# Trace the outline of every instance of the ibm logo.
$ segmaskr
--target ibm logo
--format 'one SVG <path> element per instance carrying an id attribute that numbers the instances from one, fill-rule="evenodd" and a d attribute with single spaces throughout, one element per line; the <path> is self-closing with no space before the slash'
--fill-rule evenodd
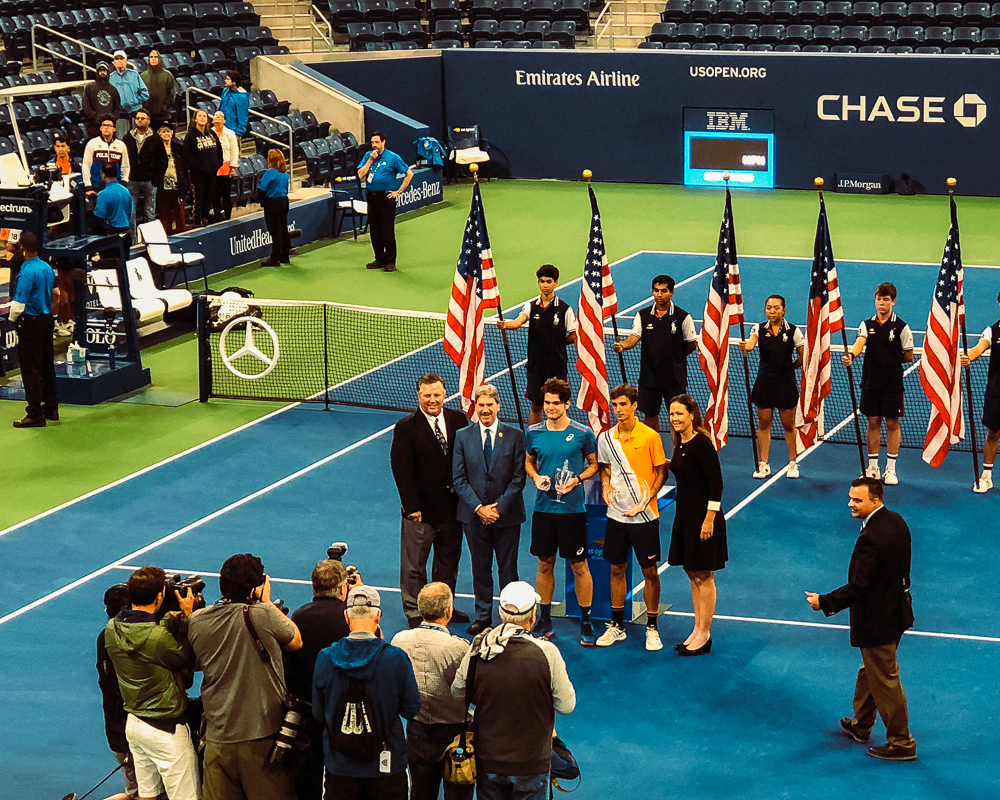
<path id="1" fill-rule="evenodd" d="M 744 112 L 706 111 L 707 119 L 707 123 L 706 130 L 715 131 L 750 131 L 748 124 L 748 113 Z"/>

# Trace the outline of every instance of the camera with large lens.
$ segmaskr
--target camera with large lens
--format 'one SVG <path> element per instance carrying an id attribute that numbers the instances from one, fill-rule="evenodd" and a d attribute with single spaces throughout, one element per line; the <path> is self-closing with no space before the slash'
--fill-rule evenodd
<path id="1" fill-rule="evenodd" d="M 179 612 L 181 609 L 175 591 L 179 592 L 183 598 L 189 589 L 194 598 L 194 610 L 205 608 L 206 602 L 202 593 L 207 585 L 199 575 L 192 575 L 184 579 L 180 574 L 166 575 L 165 584 L 165 596 L 160 611 L 161 615 L 174 611 Z"/>
<path id="2" fill-rule="evenodd" d="M 283 715 L 281 726 L 271 749 L 268 759 L 270 763 L 283 764 L 294 749 L 305 749 L 309 745 L 308 737 L 302 732 L 311 712 L 311 705 L 290 695 L 284 699 L 282 706 Z M 297 742 L 300 737 L 301 741 Z"/>
<path id="3" fill-rule="evenodd" d="M 343 542 L 335 542 L 330 545 L 327 551 L 328 558 L 343 563 L 343 557 L 348 550 L 348 544 Z M 346 583 L 352 587 L 358 584 L 359 576 L 359 572 L 356 566 L 352 565 L 346 565 L 347 575 Z"/>

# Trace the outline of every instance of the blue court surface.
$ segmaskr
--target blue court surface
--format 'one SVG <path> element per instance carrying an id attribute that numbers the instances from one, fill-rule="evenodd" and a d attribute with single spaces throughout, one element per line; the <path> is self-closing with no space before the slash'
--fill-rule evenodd
<path id="1" fill-rule="evenodd" d="M 839 731 L 838 718 L 849 715 L 858 655 L 849 645 L 846 613 L 828 619 L 808 608 L 803 591 L 829 591 L 843 583 L 858 527 L 846 508 L 848 482 L 859 473 L 857 447 L 823 443 L 802 459 L 802 479 L 753 481 L 750 442 L 733 436 L 722 454 L 731 561 L 717 576 L 719 599 L 710 656 L 678 659 L 669 646 L 690 631 L 690 592 L 682 570 L 663 571 L 663 602 L 673 605 L 659 625 L 666 649 L 646 654 L 640 628 L 629 628 L 628 641 L 603 651 L 578 646 L 575 621 L 556 620 L 556 639 L 578 692 L 578 709 L 556 725 L 580 761 L 584 777 L 577 798 L 844 798 L 995 798 L 1000 629 L 996 612 L 1000 565 L 994 555 L 998 494 L 973 495 L 970 454 L 953 452 L 939 471 L 922 463 L 917 450 L 903 450 L 899 465 L 900 485 L 887 488 L 887 504 L 905 517 L 913 534 L 913 594 L 917 625 L 900 646 L 900 663 L 920 759 L 908 765 L 877 762 Z M 0 533 L 0 649 L 6 660 L 0 692 L 0 712 L 6 735 L 0 743 L 0 798 L 55 798 L 89 789 L 115 766 L 104 736 L 94 643 L 105 622 L 102 593 L 144 563 L 207 576 L 209 603 L 218 599 L 217 573 L 225 558 L 238 551 L 260 555 L 280 595 L 292 609 L 310 600 L 309 573 L 333 540 L 345 540 L 365 582 L 382 588 L 388 636 L 405 625 L 398 597 L 399 504 L 387 461 L 396 413 L 292 406 L 103 491 Z M 916 330 L 923 328 L 938 265 L 893 265 L 852 262 L 838 264 L 848 324 L 873 314 L 872 293 L 878 281 L 893 280 L 901 290 L 897 311 Z M 713 255 L 638 253 L 614 266 L 622 315 L 647 300 L 650 278 L 664 271 L 678 280 L 676 302 L 701 318 Z M 743 287 L 750 318 L 762 317 L 764 298 L 775 290 L 787 296 L 791 322 L 804 318 L 808 260 L 742 258 Z M 996 319 L 997 271 L 971 267 L 965 271 L 970 334 Z M 460 571 L 458 607 L 471 612 L 471 579 L 467 555 Z M 525 526 L 520 549 L 521 578 L 535 581 Z M 121 789 L 117 775 L 94 795 L 102 798 Z M 666 544 L 673 511 L 666 509 L 660 531 Z M 578 287 L 570 284 L 562 292 L 575 305 Z M 779 440 L 771 465 L 783 465 Z M 872 741 L 882 743 L 879 722 Z"/>

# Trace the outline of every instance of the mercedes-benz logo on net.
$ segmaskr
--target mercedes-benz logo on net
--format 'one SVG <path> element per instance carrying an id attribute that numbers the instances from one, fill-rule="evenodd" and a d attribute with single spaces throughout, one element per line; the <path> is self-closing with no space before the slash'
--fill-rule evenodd
<path id="1" fill-rule="evenodd" d="M 969 128 L 975 128 L 985 120 L 987 113 L 987 105 L 977 93 L 966 93 L 954 103 L 954 117 L 963 126 Z"/>

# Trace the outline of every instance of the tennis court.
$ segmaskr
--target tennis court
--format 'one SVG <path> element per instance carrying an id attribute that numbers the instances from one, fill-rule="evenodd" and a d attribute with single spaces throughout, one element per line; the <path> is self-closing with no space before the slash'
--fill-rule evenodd
<path id="1" fill-rule="evenodd" d="M 718 576 L 719 602 L 711 657 L 679 660 L 668 651 L 646 654 L 637 635 L 604 652 L 577 646 L 571 622 L 556 622 L 557 639 L 580 697 L 576 713 L 556 723 L 585 770 L 579 798 L 703 796 L 707 798 L 839 797 L 851 792 L 885 796 L 985 798 L 996 796 L 992 769 L 1000 629 L 994 611 L 1000 567 L 989 557 L 998 497 L 972 495 L 969 453 L 954 453 L 937 472 L 921 462 L 917 450 L 903 450 L 899 463 L 900 485 L 887 491 L 887 503 L 906 517 L 914 537 L 913 589 L 917 624 L 901 647 L 901 669 L 920 757 L 913 765 L 881 764 L 837 732 L 837 719 L 848 713 L 858 655 L 848 645 L 845 616 L 826 619 L 807 608 L 803 590 L 827 591 L 843 582 L 856 530 L 846 508 L 846 483 L 858 473 L 856 448 L 823 443 L 802 460 L 802 480 L 752 481 L 750 441 L 735 436 L 721 453 L 730 536 L 731 564 Z M 219 597 L 213 574 L 234 551 L 260 555 L 289 608 L 309 601 L 308 572 L 334 539 L 350 542 L 349 561 L 386 594 L 385 630 L 393 633 L 405 624 L 397 600 L 398 500 L 388 467 L 388 449 L 398 412 L 298 405 L 284 408 L 116 485 L 0 534 L 5 566 L 0 584 L 0 642 L 9 659 L 0 702 L 9 735 L 0 746 L 4 797 L 57 797 L 91 787 L 114 766 L 105 742 L 94 665 L 94 642 L 103 622 L 102 592 L 144 562 L 208 577 L 207 600 Z M 623 317 L 647 300 L 650 278 L 664 271 L 678 280 L 676 302 L 700 318 L 714 255 L 641 252 L 618 263 L 613 272 Z M 897 312 L 921 330 L 938 265 L 838 263 L 847 323 L 870 317 L 874 284 L 891 279 L 901 288 Z M 749 319 L 758 318 L 766 296 L 776 290 L 787 297 L 790 321 L 801 321 L 807 289 L 807 260 L 744 257 L 740 264 Z M 384 391 L 409 408 L 413 375 L 427 370 L 432 344 L 416 356 L 394 356 L 385 370 L 358 370 L 357 393 Z M 683 638 L 690 626 L 687 579 L 679 570 L 665 570 L 663 599 L 674 607 L 660 625 L 666 644 Z M 995 317 L 995 270 L 966 270 L 970 333 Z M 471 579 L 466 555 L 459 577 L 459 607 L 470 608 Z M 922 440 L 923 426 L 916 411 L 904 420 L 904 431 Z M 522 540 L 520 576 L 533 581 L 534 565 Z M 503 367 L 496 348 L 489 348 L 487 375 Z M 579 287 L 569 281 L 560 294 L 575 306 Z M 741 364 L 733 360 L 731 382 L 738 387 Z M 504 409 L 510 417 L 510 388 L 504 386 Z"/>

